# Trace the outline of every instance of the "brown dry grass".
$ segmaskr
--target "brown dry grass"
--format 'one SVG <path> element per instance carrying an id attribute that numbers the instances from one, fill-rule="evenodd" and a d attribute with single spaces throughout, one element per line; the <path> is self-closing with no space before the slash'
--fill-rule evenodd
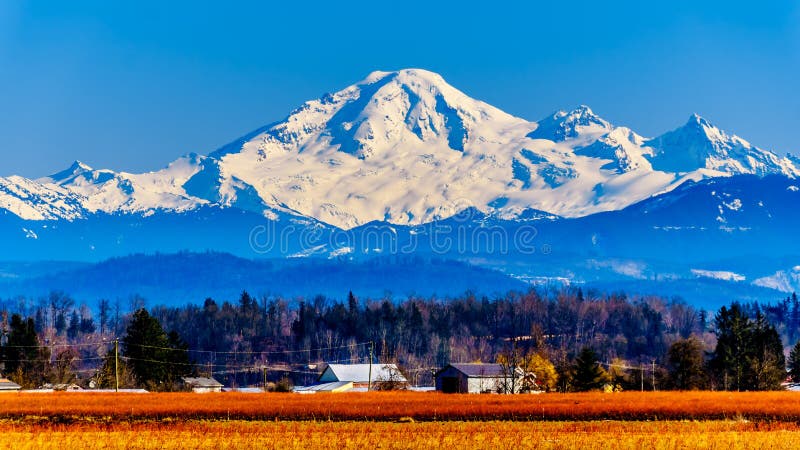
<path id="1" fill-rule="evenodd" d="M 29 449 L 120 449 L 125 448 L 158 449 L 184 449 L 207 448 L 231 449 L 262 448 L 311 450 L 333 448 L 365 450 L 371 448 L 394 449 L 470 448 L 515 449 L 666 449 L 685 448 L 730 449 L 751 448 L 778 449 L 800 447 L 800 428 L 794 423 L 757 424 L 739 421 L 681 422 L 444 422 L 406 423 L 376 422 L 265 422 L 207 422 L 130 424 L 14 425 L 0 422 L 0 448 Z"/>
<path id="2" fill-rule="evenodd" d="M 392 421 L 408 416 L 418 421 L 465 420 L 568 421 L 607 420 L 707 420 L 744 419 L 763 421 L 800 421 L 800 394 L 789 392 L 740 393 L 722 392 L 649 392 L 523 395 L 512 396 L 492 395 L 446 395 L 442 394 L 398 392 L 394 393 L 370 393 L 298 395 L 294 394 L 201 394 L 182 393 L 160 394 L 97 394 L 75 393 L 37 394 L 0 394 L 0 418 L 29 422 L 68 423 L 78 422 L 159 421 L 172 418 L 187 420 L 289 420 Z"/>

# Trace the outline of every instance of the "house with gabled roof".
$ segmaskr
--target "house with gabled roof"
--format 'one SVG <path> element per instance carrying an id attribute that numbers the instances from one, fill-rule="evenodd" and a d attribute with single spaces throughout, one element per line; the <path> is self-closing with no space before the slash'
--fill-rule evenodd
<path id="1" fill-rule="evenodd" d="M 366 388 L 371 386 L 378 389 L 383 385 L 391 384 L 396 388 L 408 387 L 408 381 L 395 364 L 328 364 L 324 371 L 319 376 L 317 383 L 351 382 L 354 389 Z"/>
<path id="2" fill-rule="evenodd" d="M 182 380 L 185 386 L 193 392 L 195 393 L 199 393 L 222 392 L 223 384 L 210 377 L 184 377 Z"/>
<path id="3" fill-rule="evenodd" d="M 436 390 L 445 393 L 518 393 L 522 387 L 524 372 L 518 368 L 513 369 L 500 364 L 491 364 L 475 363 L 465 364 L 453 363 L 446 366 L 435 373 Z"/>
<path id="4" fill-rule="evenodd" d="M 6 378 L 0 378 L 0 392 L 16 392 L 20 390 L 21 386 Z"/>

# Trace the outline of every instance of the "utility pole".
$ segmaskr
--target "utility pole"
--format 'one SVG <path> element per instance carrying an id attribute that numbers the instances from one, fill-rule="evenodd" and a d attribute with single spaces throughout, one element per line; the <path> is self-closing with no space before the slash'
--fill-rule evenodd
<path id="1" fill-rule="evenodd" d="M 652 373 L 651 371 L 652 379 L 653 391 L 656 391 L 655 380 L 655 359 L 653 359 L 652 362 Z"/>
<path id="2" fill-rule="evenodd" d="M 211 360 L 209 364 L 210 367 L 209 372 L 209 377 L 213 377 L 214 372 L 214 368 L 216 357 L 216 355 L 214 351 L 212 351 L 211 354 Z"/>
<path id="3" fill-rule="evenodd" d="M 374 350 L 373 345 L 374 345 L 372 341 L 370 341 L 369 346 L 369 361 L 368 382 L 368 391 L 371 391 L 372 373 L 372 368 L 373 352 Z"/>
<path id="4" fill-rule="evenodd" d="M 644 390 L 644 373 L 645 371 L 643 363 L 640 363 L 640 372 L 641 388 L 641 392 L 645 391 Z"/>
<path id="5" fill-rule="evenodd" d="M 114 342 L 115 356 L 115 392 L 119 393 L 119 353 L 118 349 L 119 345 L 118 346 L 119 342 L 118 338 L 115 338 Z"/>

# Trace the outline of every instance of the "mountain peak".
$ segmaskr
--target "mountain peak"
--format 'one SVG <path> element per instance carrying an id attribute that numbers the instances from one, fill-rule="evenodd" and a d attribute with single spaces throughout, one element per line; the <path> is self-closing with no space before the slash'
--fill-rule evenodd
<path id="1" fill-rule="evenodd" d="M 577 114 L 587 116 L 592 116 L 597 117 L 589 106 L 584 104 L 581 104 L 570 113 L 573 114 Z"/>
<path id="2" fill-rule="evenodd" d="M 215 158 L 234 158 L 230 154 L 250 154 L 241 157 L 261 159 L 291 151 L 302 153 L 310 149 L 322 149 L 349 154 L 363 160 L 383 154 L 385 156 L 399 148 L 418 152 L 422 143 L 446 152 L 447 148 L 463 153 L 468 148 L 475 129 L 482 127 L 499 131 L 527 123 L 485 103 L 470 97 L 450 85 L 439 74 L 423 69 L 409 68 L 395 71 L 374 71 L 362 80 L 336 92 L 325 94 L 322 98 L 308 101 L 282 121 L 267 126 L 255 131 L 211 154 Z M 332 152 L 335 157 L 342 156 Z"/>
<path id="3" fill-rule="evenodd" d="M 413 103 L 427 97 L 433 97 L 441 99 L 451 106 L 464 106 L 471 110 L 477 102 L 451 85 L 439 74 L 428 70 L 416 68 L 407 68 L 394 71 L 373 71 L 362 81 L 338 93 L 340 94 L 357 89 L 359 93 L 359 98 L 366 94 L 373 98 L 378 94 L 392 98 L 400 92 L 404 92 L 403 96 L 409 97 L 409 101 Z M 484 107 L 492 108 L 488 105 L 483 104 Z"/>
<path id="4" fill-rule="evenodd" d="M 43 178 L 42 181 L 47 181 L 55 183 L 60 183 L 63 181 L 71 179 L 79 175 L 87 172 L 91 172 L 93 168 L 78 160 L 74 160 L 68 168 Z"/>
<path id="5" fill-rule="evenodd" d="M 649 140 L 624 127 L 615 127 L 583 103 L 567 111 L 558 111 L 537 122 L 512 116 L 449 85 L 441 75 L 421 68 L 403 68 L 395 71 L 374 71 L 356 83 L 304 103 L 281 120 L 255 130 L 206 156 L 188 154 L 157 171 L 137 174 L 93 169 L 80 161 L 38 183 L 11 179 L 4 196 L 0 186 L 0 214 L 9 209 L 1 201 L 13 195 L 19 217 L 69 217 L 86 213 L 184 211 L 204 205 L 239 208 L 271 217 L 280 211 L 347 228 L 377 220 L 414 225 L 445 218 L 465 208 L 462 200 L 482 211 L 493 211 L 517 217 L 530 208 L 569 217 L 620 208 L 658 192 L 671 189 L 677 179 L 709 177 L 743 173 L 800 175 L 798 160 L 758 149 L 734 135 L 728 135 L 697 114 L 671 132 Z M 57 209 L 66 194 L 81 208 L 78 213 L 34 214 L 26 205 L 37 191 L 48 193 Z"/>
<path id="6" fill-rule="evenodd" d="M 417 68 L 407 68 L 394 71 L 373 71 L 364 79 L 364 83 L 373 83 L 384 79 L 387 77 L 393 77 L 401 81 L 411 81 L 413 80 L 424 81 L 431 84 L 447 84 L 443 77 L 439 74 L 428 70 Z"/>
<path id="7" fill-rule="evenodd" d="M 718 130 L 713 124 L 703 117 L 696 113 L 692 113 L 689 118 L 684 127 L 691 128 L 698 128 Z"/>
<path id="8" fill-rule="evenodd" d="M 93 170 L 91 167 L 84 163 L 79 160 L 74 160 L 72 164 L 70 166 L 68 170 L 83 171 L 89 171 Z"/>
<path id="9" fill-rule="evenodd" d="M 581 126 L 597 125 L 605 129 L 610 129 L 612 128 L 611 124 L 593 112 L 593 111 L 588 105 L 581 104 L 566 115 L 567 120 Z"/>
<path id="10" fill-rule="evenodd" d="M 561 110 L 554 113 L 550 116 L 538 122 L 538 127 L 527 136 L 534 139 L 547 139 L 556 142 L 561 142 L 572 138 L 576 138 L 584 132 L 607 132 L 614 128 L 609 122 L 596 115 L 589 106 L 583 104 L 568 112 Z"/>
<path id="11" fill-rule="evenodd" d="M 687 140 L 702 142 L 706 142 L 715 147 L 724 146 L 730 144 L 737 139 L 735 136 L 730 136 L 703 117 L 696 113 L 692 113 L 685 125 L 673 131 L 673 133 L 682 133 Z"/>
<path id="12" fill-rule="evenodd" d="M 687 122 L 687 124 L 700 124 L 704 122 L 707 122 L 703 117 L 696 113 L 692 113 L 689 118 Z"/>
<path id="13" fill-rule="evenodd" d="M 781 173 L 788 176 L 796 176 L 797 170 L 789 160 L 780 158 L 773 153 L 754 146 L 735 135 L 727 133 L 697 114 L 692 114 L 684 125 L 646 142 L 647 145 L 656 150 L 650 158 L 654 169 L 668 172 L 685 173 L 700 169 L 706 169 L 729 174 L 750 174 L 765 175 L 771 173 Z"/>

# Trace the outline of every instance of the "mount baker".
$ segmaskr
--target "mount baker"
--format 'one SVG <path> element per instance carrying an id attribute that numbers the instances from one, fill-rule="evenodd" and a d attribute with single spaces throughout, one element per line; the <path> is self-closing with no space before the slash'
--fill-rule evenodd
<path id="1" fill-rule="evenodd" d="M 415 225 L 449 217 L 469 207 L 505 220 L 558 216 L 572 218 L 621 209 L 660 193 L 668 192 L 687 181 L 746 174 L 761 176 L 777 174 L 792 178 L 800 175 L 800 161 L 791 155 L 780 156 L 719 129 L 703 118 L 693 114 L 685 125 L 654 138 L 646 138 L 625 127 L 612 125 L 583 105 L 570 112 L 559 111 L 537 122 L 518 118 L 468 96 L 446 83 L 440 75 L 417 68 L 388 72 L 374 72 L 361 82 L 302 105 L 283 120 L 254 131 L 205 156 L 189 153 L 160 171 L 138 174 L 94 169 L 80 162 L 59 173 L 35 180 L 14 176 L 0 178 L 0 208 L 26 221 L 78 220 L 97 214 L 150 216 L 157 213 L 182 213 L 204 207 L 236 208 L 274 220 L 284 217 L 308 218 L 346 230 L 375 220 L 401 225 Z"/>

